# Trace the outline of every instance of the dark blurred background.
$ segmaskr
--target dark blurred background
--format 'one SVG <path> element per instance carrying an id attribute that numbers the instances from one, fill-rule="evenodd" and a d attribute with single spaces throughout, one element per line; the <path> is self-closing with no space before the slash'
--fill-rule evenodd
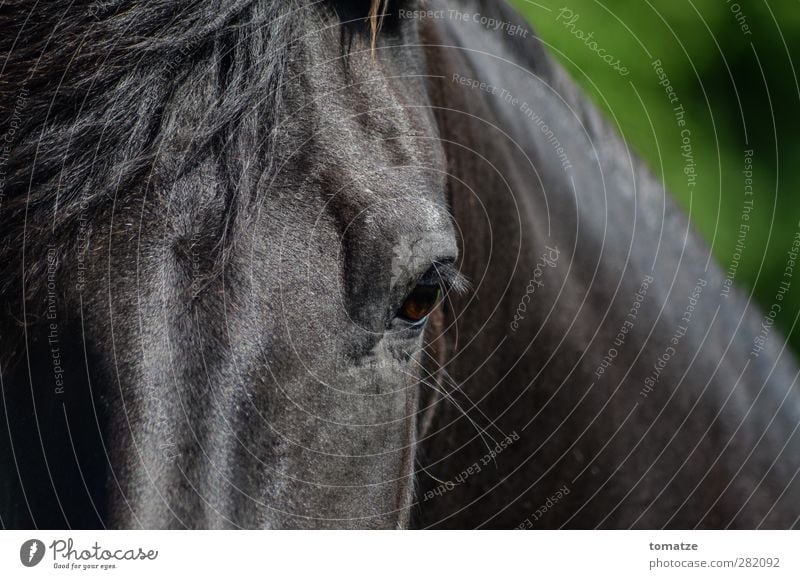
<path id="1" fill-rule="evenodd" d="M 710 245 L 719 263 L 726 272 L 741 254 L 734 281 L 766 310 L 773 304 L 795 234 L 800 232 L 800 133 L 800 88 L 798 81 L 800 54 L 800 0 L 767 0 L 730 2 L 725 0 L 568 0 L 510 0 L 529 19 L 538 35 L 621 131 L 627 142 L 665 182 Z M 674 110 L 652 64 L 658 58 L 685 111 L 692 142 L 697 184 L 689 188 Z M 800 261 L 776 323 L 800 354 L 800 331 L 791 332 L 800 307 Z M 745 150 L 752 150 L 752 196 L 745 195 Z M 753 202 L 748 221 L 742 217 L 747 199 Z M 745 236 L 740 234 L 741 223 L 751 225 Z"/>

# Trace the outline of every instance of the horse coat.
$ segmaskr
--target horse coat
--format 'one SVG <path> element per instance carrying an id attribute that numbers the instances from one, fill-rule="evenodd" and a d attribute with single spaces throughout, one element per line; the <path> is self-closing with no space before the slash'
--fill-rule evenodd
<path id="1" fill-rule="evenodd" d="M 720 269 L 666 191 L 549 55 L 524 21 L 502 2 L 432 0 L 423 6 L 404 2 L 246 0 L 223 2 L 6 3 L 0 12 L 5 60 L 0 77 L 0 112 L 8 119 L 0 216 L 3 311 L 0 341 L 3 410 L 0 521 L 4 527 L 227 528 L 407 527 L 794 528 L 800 515 L 797 367 L 776 330 L 763 333 L 766 318 L 742 293 L 727 287 Z"/>

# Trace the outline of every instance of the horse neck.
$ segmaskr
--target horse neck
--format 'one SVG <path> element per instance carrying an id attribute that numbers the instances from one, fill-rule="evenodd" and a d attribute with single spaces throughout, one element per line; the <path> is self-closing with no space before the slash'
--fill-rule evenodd
<path id="1" fill-rule="evenodd" d="M 426 32 L 438 122 L 452 174 L 451 199 L 453 213 L 463 235 L 463 269 L 476 285 L 475 293 L 453 307 L 449 360 L 443 365 L 472 409 L 475 421 L 496 435 L 523 431 L 528 483 L 536 472 L 554 488 L 589 468 L 619 472 L 640 481 L 632 491 L 631 501 L 675 476 L 675 456 L 692 460 L 693 467 L 680 476 L 701 489 L 681 510 L 690 522 L 694 503 L 705 512 L 706 498 L 732 492 L 757 493 L 759 477 L 784 486 L 795 471 L 797 459 L 734 474 L 756 444 L 800 450 L 795 431 L 800 411 L 792 389 L 798 369 L 777 332 L 772 332 L 757 355 L 752 354 L 763 318 L 748 296 L 727 287 L 724 274 L 662 184 L 627 147 L 622 138 L 543 49 L 531 30 L 524 42 L 476 24 L 444 18 Z M 501 3 L 438 1 L 432 9 L 470 11 L 524 27 L 524 22 Z M 469 421 L 458 420 L 466 459 L 481 452 L 482 443 Z M 449 424 L 459 418 L 460 410 L 442 410 L 437 426 L 455 436 Z M 724 519 L 729 514 L 716 502 L 710 515 Z M 546 469 L 558 463 L 558 478 Z"/>

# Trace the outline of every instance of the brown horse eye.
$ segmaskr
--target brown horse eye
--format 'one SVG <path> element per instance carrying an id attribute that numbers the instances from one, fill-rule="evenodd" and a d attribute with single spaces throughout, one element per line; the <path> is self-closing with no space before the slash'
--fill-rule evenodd
<path id="1" fill-rule="evenodd" d="M 417 285 L 409 295 L 398 313 L 399 317 L 406 321 L 417 323 L 423 321 L 433 310 L 437 305 L 441 295 L 441 291 L 438 285 Z"/>

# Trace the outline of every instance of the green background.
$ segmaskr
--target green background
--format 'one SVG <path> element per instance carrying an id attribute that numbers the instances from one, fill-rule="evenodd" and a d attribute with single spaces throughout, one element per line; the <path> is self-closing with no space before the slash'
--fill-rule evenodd
<path id="1" fill-rule="evenodd" d="M 512 0 L 513 4 L 527 16 L 537 34 L 617 126 L 627 142 L 665 182 L 710 245 L 722 269 L 726 271 L 735 251 L 744 198 L 744 150 L 753 149 L 754 204 L 749 229 L 735 283 L 755 298 L 765 312 L 774 301 L 800 217 L 800 197 L 797 193 L 800 171 L 800 90 L 797 83 L 800 65 L 800 0 L 727 2 L 723 0 L 618 0 L 602 2 L 594 0 L 542 1 Z M 691 192 L 687 184 L 674 111 L 650 63 L 659 58 L 686 112 L 696 164 L 697 184 Z M 790 333 L 800 307 L 800 273 L 798 269 L 776 324 L 789 339 L 796 352 L 800 352 L 800 331 Z M 562 7 L 579 16 L 573 27 L 592 34 L 594 40 L 631 72 L 624 77 L 605 62 L 557 18 Z M 742 31 L 742 23 L 747 25 L 751 34 Z"/>

